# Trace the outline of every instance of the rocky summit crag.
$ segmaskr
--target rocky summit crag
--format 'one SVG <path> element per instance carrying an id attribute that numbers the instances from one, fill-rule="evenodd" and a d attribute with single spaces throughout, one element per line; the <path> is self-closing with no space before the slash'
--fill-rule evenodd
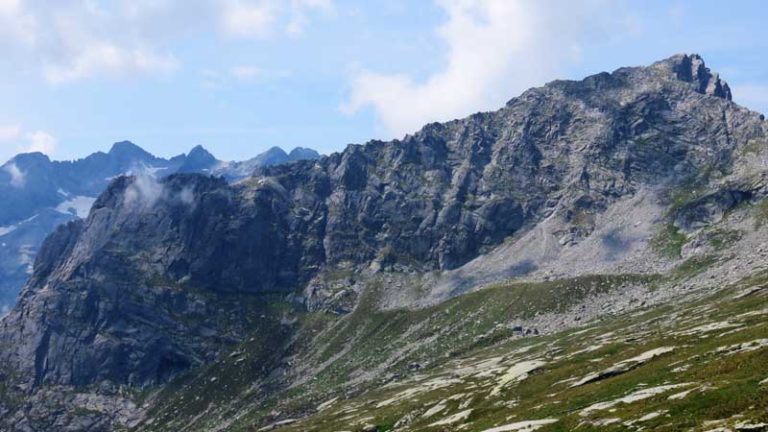
<path id="1" fill-rule="evenodd" d="M 557 81 L 526 91 L 499 110 L 445 123 L 433 123 L 401 140 L 354 145 L 321 159 L 263 168 L 247 179 L 230 183 L 218 177 L 180 172 L 159 180 L 145 176 L 117 177 L 95 202 L 88 217 L 59 227 L 45 242 L 17 305 L 0 324 L 0 423 L 8 430 L 300 430 L 527 430 L 568 426 L 575 409 L 515 425 L 499 411 L 542 398 L 551 391 L 512 397 L 509 388 L 556 361 L 565 380 L 578 354 L 562 357 L 562 330 L 639 310 L 703 299 L 760 272 L 768 211 L 765 203 L 768 144 L 765 118 L 734 103 L 728 86 L 695 55 L 678 55 L 646 67 L 623 68 L 577 81 Z M 632 378 L 657 352 L 647 352 L 587 381 L 574 376 L 574 387 L 600 385 L 614 374 Z M 539 337 L 549 348 L 514 366 L 507 359 L 523 353 L 507 343 Z M 418 396 L 438 397 L 430 409 L 404 405 Z M 482 372 L 490 381 L 455 390 Z M 629 319 L 611 324 L 621 332 L 637 323 Z M 621 420 L 584 427 L 624 426 Z M 689 427 L 699 427 L 708 419 L 702 413 Z M 608 337 L 596 349 L 622 342 Z M 753 390 L 764 408 L 767 393 Z M 611 345 L 609 356 L 630 348 Z M 613 386 L 596 397 L 626 390 Z M 591 353 L 588 341 L 578 340 L 579 348 Z M 349 405 L 325 415 L 332 404 Z M 661 340 L 637 338 L 650 345 Z"/>

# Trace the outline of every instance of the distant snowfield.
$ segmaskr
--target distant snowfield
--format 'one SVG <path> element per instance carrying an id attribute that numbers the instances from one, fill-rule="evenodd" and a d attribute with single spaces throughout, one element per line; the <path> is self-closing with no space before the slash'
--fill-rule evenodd
<path id="1" fill-rule="evenodd" d="M 96 198 L 84 196 L 77 196 L 69 200 L 62 202 L 54 209 L 60 213 L 69 214 L 73 214 L 80 218 L 86 218 L 88 215 L 92 206 L 96 199 Z"/>
<path id="2" fill-rule="evenodd" d="M 7 235 L 14 231 L 20 226 L 29 222 L 37 218 L 37 215 L 33 215 L 33 216 L 20 222 L 13 225 L 0 227 L 0 237 Z"/>
<path id="3" fill-rule="evenodd" d="M 9 226 L 1 226 L 0 229 L 0 237 L 10 233 L 16 230 L 17 226 L 16 225 L 13 225 Z"/>

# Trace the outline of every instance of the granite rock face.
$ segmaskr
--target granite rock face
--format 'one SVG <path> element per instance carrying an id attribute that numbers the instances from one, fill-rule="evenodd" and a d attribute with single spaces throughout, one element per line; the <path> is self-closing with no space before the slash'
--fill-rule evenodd
<path id="1" fill-rule="evenodd" d="M 204 363 L 257 327 L 274 332 L 288 331 L 264 300 L 273 297 L 314 308 L 326 301 L 311 298 L 319 274 L 339 269 L 352 272 L 423 272 L 455 269 L 555 215 L 569 221 L 568 241 L 578 242 L 594 229 L 594 215 L 641 188 L 656 188 L 671 195 L 694 184 L 711 192 L 675 210 L 674 223 L 686 230 L 716 218 L 730 208 L 763 193 L 763 185 L 748 178 L 725 189 L 717 180 L 732 170 L 735 151 L 751 142 L 765 143 L 766 129 L 762 116 L 732 103 L 729 87 L 696 56 L 679 55 L 646 67 L 625 68 L 576 81 L 558 81 L 525 92 L 499 110 L 445 123 L 430 124 L 401 140 L 352 145 L 339 154 L 257 170 L 256 176 L 234 184 L 199 174 L 176 174 L 159 181 L 140 176 L 117 178 L 97 200 L 87 219 L 63 226 L 47 239 L 17 306 L 0 324 L 0 360 L 11 367 L 26 386 L 110 383 L 142 387 L 163 383 L 194 366 Z M 342 313 L 354 306 L 344 299 L 334 302 Z M 342 288 L 343 299 L 355 297 Z"/>

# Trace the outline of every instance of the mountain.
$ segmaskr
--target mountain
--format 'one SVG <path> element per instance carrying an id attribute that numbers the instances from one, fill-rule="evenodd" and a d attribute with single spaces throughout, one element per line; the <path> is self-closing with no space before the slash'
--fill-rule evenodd
<path id="1" fill-rule="evenodd" d="M 678 55 L 645 67 L 628 67 L 574 81 L 557 81 L 524 92 L 496 111 L 429 126 L 401 140 L 368 142 L 319 159 L 261 168 L 253 176 L 231 184 L 216 176 L 182 172 L 158 179 L 141 175 L 116 177 L 96 200 L 87 218 L 63 224 L 45 240 L 16 307 L 0 322 L 0 421 L 8 430 L 300 430 L 304 431 L 467 430 L 493 431 L 651 428 L 662 430 L 765 427 L 767 402 L 766 256 L 768 252 L 767 127 L 764 117 L 733 103 L 729 86 L 696 55 Z"/>
<path id="2" fill-rule="evenodd" d="M 115 177 L 132 172 L 144 172 L 162 177 L 177 172 L 188 172 L 210 173 L 236 180 L 243 178 L 259 167 L 264 165 L 290 162 L 319 157 L 314 151 L 280 159 L 258 156 L 246 167 L 239 163 L 226 163 L 218 160 L 201 146 L 194 147 L 188 154 L 166 159 L 156 157 L 131 142 L 116 142 L 108 153 L 98 152 L 83 159 L 72 161 L 52 161 L 41 153 L 19 154 L 0 167 L 0 199 L 4 204 L 0 211 L 0 316 L 14 305 L 19 290 L 32 272 L 32 264 L 39 248 L 46 236 L 62 223 L 78 218 L 85 218 L 97 197 Z"/>
<path id="3" fill-rule="evenodd" d="M 209 171 L 212 169 L 216 169 L 221 163 L 213 155 L 200 145 L 193 148 L 186 156 L 183 162 L 175 172 L 202 172 Z"/>
<path id="4" fill-rule="evenodd" d="M 214 173 L 222 175 L 227 179 L 234 180 L 250 176 L 261 168 L 295 162 L 303 160 L 316 160 L 321 158 L 320 154 L 315 150 L 297 147 L 287 153 L 282 149 L 278 147 L 273 147 L 251 159 L 240 162 L 232 162 L 225 165 L 220 171 Z"/>

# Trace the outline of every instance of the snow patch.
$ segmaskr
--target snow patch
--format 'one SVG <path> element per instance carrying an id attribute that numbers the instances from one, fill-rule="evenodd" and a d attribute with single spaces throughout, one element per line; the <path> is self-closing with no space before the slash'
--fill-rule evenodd
<path id="1" fill-rule="evenodd" d="M 737 324 L 726 322 L 716 322 L 704 325 L 703 325 L 686 330 L 682 331 L 679 331 L 673 334 L 680 336 L 688 336 L 707 333 L 715 331 L 720 330 L 728 329 L 741 326 Z"/>
<path id="2" fill-rule="evenodd" d="M 16 230 L 23 225 L 36 219 L 38 215 L 36 214 L 22 221 L 10 226 L 0 227 L 0 237 L 9 234 L 14 231 Z"/>
<path id="3" fill-rule="evenodd" d="M 76 197 L 61 203 L 54 209 L 60 213 L 73 215 L 83 219 L 87 217 L 96 199 L 96 198 L 84 196 L 76 196 Z"/>
<path id="4" fill-rule="evenodd" d="M 679 400 L 683 399 L 691 393 L 697 389 L 690 389 L 677 393 L 676 393 L 668 397 L 668 400 Z"/>
<path id="5" fill-rule="evenodd" d="M 660 347 L 645 352 L 637 356 L 620 362 L 604 370 L 594 373 L 589 374 L 571 385 L 571 387 L 577 387 L 606 378 L 622 374 L 642 365 L 655 358 L 664 354 L 671 352 L 676 348 L 672 347 Z"/>
<path id="6" fill-rule="evenodd" d="M 505 425 L 489 429 L 484 430 L 483 432 L 506 432 L 529 431 L 533 431 L 550 424 L 556 423 L 559 419 L 543 419 L 541 420 L 537 420 L 523 421 Z"/>
<path id="7" fill-rule="evenodd" d="M 435 405 L 424 413 L 422 416 L 424 418 L 428 418 L 443 411 L 447 408 L 446 402 L 448 401 L 444 400 Z"/>
<path id="8" fill-rule="evenodd" d="M 639 390 L 628 395 L 614 400 L 596 403 L 587 407 L 580 412 L 580 416 L 587 416 L 593 412 L 608 409 L 620 404 L 627 404 L 650 398 L 657 395 L 667 392 L 674 389 L 692 385 L 692 383 L 684 383 L 680 384 L 665 385 Z"/>
<path id="9" fill-rule="evenodd" d="M 718 348 L 716 351 L 717 354 L 731 355 L 741 353 L 749 352 L 758 350 L 768 346 L 768 339 L 758 339 L 752 341 L 731 345 Z"/>
<path id="10" fill-rule="evenodd" d="M 473 410 L 469 408 L 468 410 L 462 411 L 455 414 L 446 418 L 436 422 L 429 425 L 430 427 L 447 425 L 457 423 L 466 420 L 471 414 Z"/>
<path id="11" fill-rule="evenodd" d="M 0 237 L 10 233 L 16 230 L 17 229 L 17 225 L 12 225 L 10 226 L 6 226 L 0 227 Z"/>
<path id="12" fill-rule="evenodd" d="M 497 386 L 491 391 L 490 395 L 495 396 L 499 394 L 503 388 L 510 384 L 510 383 L 519 382 L 527 378 L 530 372 L 532 372 L 540 368 L 546 364 L 546 362 L 538 360 L 531 360 L 518 363 L 508 369 L 506 373 L 497 381 Z"/>
<path id="13" fill-rule="evenodd" d="M 656 418 L 666 413 L 666 411 L 655 411 L 657 412 L 652 412 L 647 414 L 643 416 L 638 419 L 639 422 L 643 422 L 651 420 Z"/>
<path id="14" fill-rule="evenodd" d="M 768 308 L 764 308 L 764 309 L 747 312 L 736 316 L 735 318 L 746 318 L 755 316 L 759 316 L 768 314 Z"/>
<path id="15" fill-rule="evenodd" d="M 621 418 L 605 418 L 607 419 L 602 419 L 596 420 L 592 422 L 591 423 L 596 426 L 605 426 L 618 423 L 621 422 Z"/>
<path id="16" fill-rule="evenodd" d="M 317 407 L 317 412 L 322 411 L 330 407 L 336 402 L 339 400 L 339 397 L 335 397 L 321 404 Z"/>
<path id="17" fill-rule="evenodd" d="M 457 384 L 461 384 L 464 382 L 459 379 L 448 379 L 438 378 L 423 383 L 419 386 L 410 387 L 391 398 L 380 402 L 376 404 L 376 408 L 380 408 L 394 404 L 394 403 L 402 401 L 423 393 Z"/>

